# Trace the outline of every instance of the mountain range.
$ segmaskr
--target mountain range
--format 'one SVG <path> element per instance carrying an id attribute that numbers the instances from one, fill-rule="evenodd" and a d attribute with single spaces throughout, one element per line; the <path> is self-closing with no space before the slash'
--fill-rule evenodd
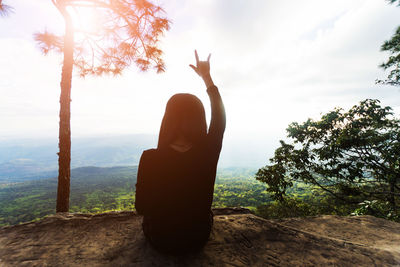
<path id="1" fill-rule="evenodd" d="M 0 140 L 0 184 L 18 182 L 37 179 L 53 177 L 57 175 L 58 163 L 58 142 L 57 138 L 52 139 L 38 138 L 5 139 Z M 143 150 L 156 147 L 157 143 L 157 136 L 146 134 L 137 134 L 133 135 L 109 136 L 100 137 L 76 138 L 72 138 L 71 156 L 71 168 L 75 168 L 87 166 L 107 167 L 116 166 L 133 166 L 138 164 Z M 244 142 L 224 140 L 224 145 L 220 156 L 219 167 L 225 168 L 230 167 L 260 168 L 265 164 L 268 152 L 273 150 L 268 147 L 260 147 L 260 144 L 253 143 L 249 140 Z"/>

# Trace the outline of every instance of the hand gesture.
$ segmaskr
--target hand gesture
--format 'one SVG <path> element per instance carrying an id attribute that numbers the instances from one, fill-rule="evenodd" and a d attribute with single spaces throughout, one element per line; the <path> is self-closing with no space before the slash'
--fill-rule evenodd
<path id="1" fill-rule="evenodd" d="M 189 65 L 198 75 L 204 79 L 209 76 L 210 76 L 210 59 L 211 55 L 210 53 L 206 61 L 199 61 L 197 50 L 195 50 L 195 52 L 196 66 L 195 66 L 191 64 Z"/>

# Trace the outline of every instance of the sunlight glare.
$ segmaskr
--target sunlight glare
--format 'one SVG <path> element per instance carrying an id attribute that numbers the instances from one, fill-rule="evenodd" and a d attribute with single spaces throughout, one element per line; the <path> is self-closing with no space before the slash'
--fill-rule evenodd
<path id="1" fill-rule="evenodd" d="M 68 7 L 68 12 L 70 13 L 74 26 L 75 30 L 88 33 L 97 33 L 100 29 L 101 25 L 101 21 L 98 13 L 99 13 L 97 9 L 96 8 L 88 7 L 82 7 L 76 8 Z"/>

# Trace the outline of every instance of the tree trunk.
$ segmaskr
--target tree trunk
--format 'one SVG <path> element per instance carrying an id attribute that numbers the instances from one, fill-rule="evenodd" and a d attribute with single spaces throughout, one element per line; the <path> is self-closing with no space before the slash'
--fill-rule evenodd
<path id="1" fill-rule="evenodd" d="M 397 177 L 393 175 L 393 179 L 390 182 L 390 194 L 391 192 L 389 203 L 390 201 L 390 205 L 391 205 L 393 210 L 395 210 L 397 209 L 396 204 L 395 189 L 396 191 L 395 187 L 397 182 Z"/>
<path id="2" fill-rule="evenodd" d="M 390 177 L 389 181 L 390 191 L 389 202 L 393 210 L 396 210 L 396 205 L 395 192 L 396 178 L 393 174 L 393 177 Z"/>
<path id="3" fill-rule="evenodd" d="M 70 180 L 71 143 L 70 118 L 71 86 L 73 66 L 74 35 L 72 22 L 66 10 L 64 10 L 65 27 L 64 48 L 63 50 L 64 56 L 60 87 L 61 87 L 60 102 L 60 113 L 59 136 L 59 150 L 58 157 L 59 169 L 58 180 L 57 199 L 56 212 L 69 212 Z"/>

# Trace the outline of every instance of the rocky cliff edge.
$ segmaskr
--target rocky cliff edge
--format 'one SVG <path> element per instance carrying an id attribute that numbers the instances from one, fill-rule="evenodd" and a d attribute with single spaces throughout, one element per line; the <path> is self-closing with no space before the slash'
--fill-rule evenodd
<path id="1" fill-rule="evenodd" d="M 252 214 L 245 209 L 216 209 L 213 229 L 208 242 L 203 251 L 185 256 L 171 256 L 158 253 L 146 241 L 141 229 L 142 217 L 133 212 L 115 212 L 99 214 L 57 214 L 35 222 L 0 228 L 0 266 L 176 266 L 400 266 L 400 224 L 370 216 L 349 217 L 325 216 L 276 220 L 266 220 Z"/>

